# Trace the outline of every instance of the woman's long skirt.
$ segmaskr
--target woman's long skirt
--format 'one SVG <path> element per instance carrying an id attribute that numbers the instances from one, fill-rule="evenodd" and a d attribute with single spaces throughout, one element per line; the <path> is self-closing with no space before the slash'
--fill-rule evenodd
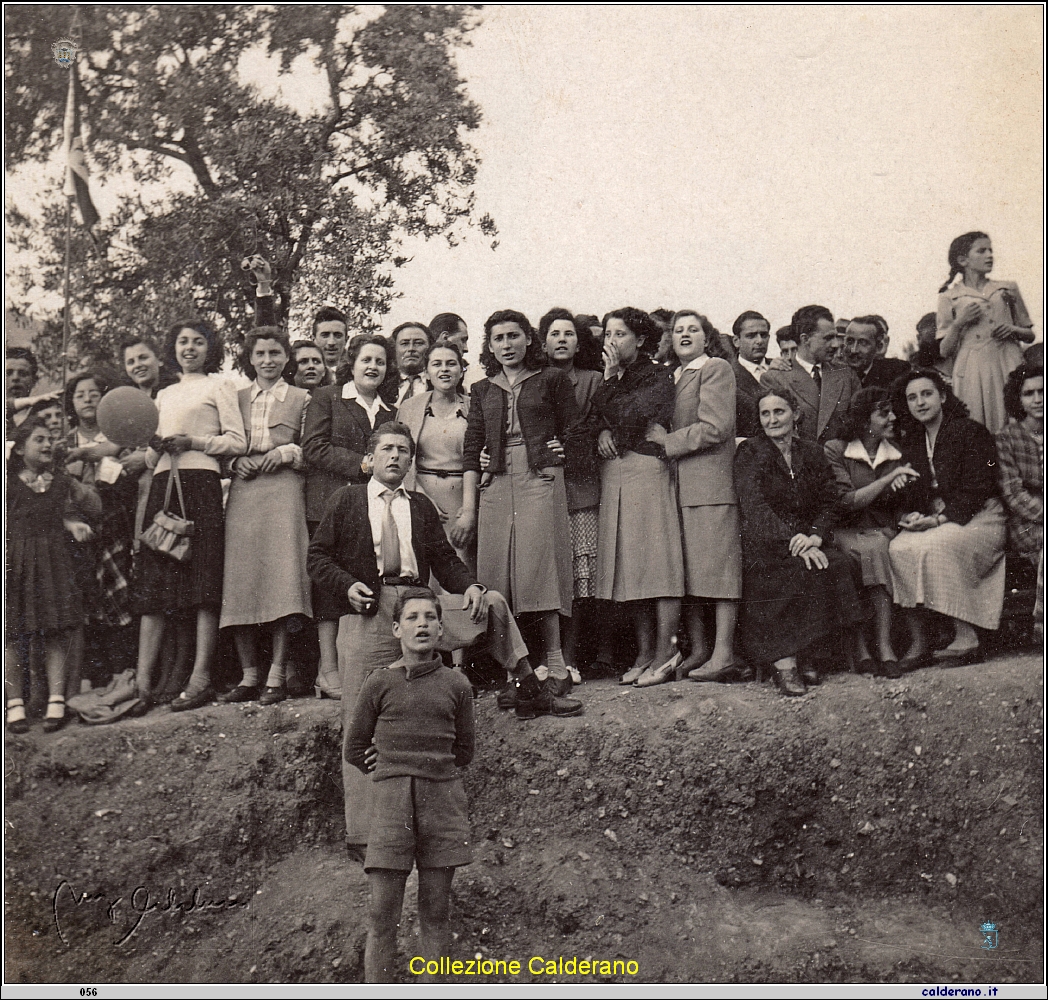
<path id="1" fill-rule="evenodd" d="M 311 616 L 310 582 L 306 569 L 306 558 L 309 542 L 305 516 L 304 479 L 300 473 L 286 467 L 247 481 L 236 477 L 231 481 L 226 511 L 226 554 L 220 627 L 273 622 L 291 615 Z"/>
<path id="2" fill-rule="evenodd" d="M 771 663 L 813 648 L 819 643 L 827 644 L 839 638 L 842 631 L 868 617 L 869 609 L 860 598 L 857 583 L 858 570 L 848 555 L 827 547 L 824 551 L 830 565 L 825 570 L 807 569 L 801 557 L 789 556 L 779 559 L 768 559 L 761 553 L 744 553 L 743 594 L 739 634 L 746 659 L 752 663 Z"/>
<path id="3" fill-rule="evenodd" d="M 901 531 L 889 545 L 895 604 L 909 608 L 921 606 L 985 629 L 997 629 L 1000 620 L 1005 586 L 1005 517 L 999 500 L 992 497 L 966 525 L 949 522 L 922 532 Z"/>
<path id="4" fill-rule="evenodd" d="M 621 602 L 666 597 L 682 597 L 684 593 L 684 573 L 680 526 L 675 489 L 668 463 L 651 456 L 628 452 L 623 456 L 603 462 L 597 560 L 597 598 Z"/>
<path id="5" fill-rule="evenodd" d="M 737 506 L 725 504 L 681 507 L 680 513 L 685 572 L 685 591 L 688 596 L 718 600 L 738 600 L 742 593 L 742 560 L 739 516 Z"/>
<path id="6" fill-rule="evenodd" d="M 216 611 L 221 607 L 225 547 L 221 481 L 218 472 L 199 469 L 179 470 L 186 507 L 185 516 L 195 524 L 190 560 L 182 563 L 142 545 L 140 552 L 139 574 L 134 584 L 138 609 L 143 614 L 162 614 L 169 611 L 190 610 L 203 608 Z M 153 478 L 144 518 L 146 529 L 163 505 L 165 491 L 170 473 L 163 472 Z M 171 506 L 175 514 L 182 514 L 176 492 L 173 488 Z"/>
<path id="7" fill-rule="evenodd" d="M 525 445 L 517 445 L 506 448 L 506 472 L 497 475 L 480 493 L 478 517 L 478 579 L 485 587 L 503 593 L 514 614 L 555 610 L 569 618 L 571 614 L 573 586 L 571 541 L 562 467 L 550 467 L 537 472 L 529 469 Z"/>

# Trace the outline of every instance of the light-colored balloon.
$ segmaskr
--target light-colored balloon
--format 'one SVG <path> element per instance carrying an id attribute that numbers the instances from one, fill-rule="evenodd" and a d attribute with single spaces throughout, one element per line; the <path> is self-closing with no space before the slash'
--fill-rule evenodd
<path id="1" fill-rule="evenodd" d="M 159 415 L 156 405 L 146 392 L 130 386 L 120 386 L 109 391 L 98 404 L 97 421 L 99 428 L 106 438 L 121 447 L 134 448 L 146 445 L 158 429 Z"/>

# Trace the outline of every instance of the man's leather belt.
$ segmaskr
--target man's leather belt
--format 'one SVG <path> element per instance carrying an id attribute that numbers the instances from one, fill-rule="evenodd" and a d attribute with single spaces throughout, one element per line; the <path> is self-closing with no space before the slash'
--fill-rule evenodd
<path id="1" fill-rule="evenodd" d="M 413 577 L 401 577 L 383 576 L 381 580 L 382 585 L 389 586 L 412 587 L 417 587 L 422 586 L 421 581 Z"/>

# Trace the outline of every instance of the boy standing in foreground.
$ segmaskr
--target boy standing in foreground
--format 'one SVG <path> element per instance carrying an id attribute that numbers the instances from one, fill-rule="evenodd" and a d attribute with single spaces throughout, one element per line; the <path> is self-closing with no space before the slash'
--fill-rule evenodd
<path id="1" fill-rule="evenodd" d="M 365 864 L 370 893 L 369 923 L 365 955 L 365 982 L 395 982 L 393 966 L 405 884 L 414 862 L 419 868 L 418 908 L 421 927 L 421 953 L 428 959 L 448 955 L 450 889 L 455 867 L 472 862 L 466 794 L 458 769 L 467 766 L 473 758 L 475 733 L 471 684 L 460 674 L 444 666 L 436 650 L 442 633 L 440 604 L 430 588 L 413 587 L 402 590 L 394 612 L 393 634 L 401 643 L 402 657 L 387 668 L 369 673 L 359 693 L 345 747 L 345 760 L 367 774 L 372 760 L 372 817 Z"/>

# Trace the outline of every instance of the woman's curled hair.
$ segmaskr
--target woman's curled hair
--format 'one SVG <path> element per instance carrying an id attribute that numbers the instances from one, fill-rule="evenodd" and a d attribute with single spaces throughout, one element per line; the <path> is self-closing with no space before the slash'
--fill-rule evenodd
<path id="1" fill-rule="evenodd" d="M 484 343 L 479 359 L 486 374 L 490 377 L 497 375 L 502 369 L 501 363 L 496 359 L 490 348 L 490 339 L 493 328 L 498 325 L 506 323 L 516 323 L 529 339 L 523 362 L 524 368 L 528 370 L 537 370 L 545 367 L 548 362 L 541 340 L 525 315 L 521 312 L 509 309 L 495 311 L 484 324 Z"/>
<path id="2" fill-rule="evenodd" d="M 606 335 L 608 319 L 620 319 L 626 326 L 638 339 L 643 338 L 638 348 L 639 355 L 650 359 L 657 349 L 663 333 L 649 314 L 637 308 L 628 306 L 609 312 L 603 317 L 602 326 Z"/>
<path id="3" fill-rule="evenodd" d="M 847 442 L 863 438 L 868 429 L 870 418 L 874 413 L 891 404 L 891 395 L 888 388 L 872 386 L 861 389 L 851 400 L 842 423 L 841 439 Z"/>
<path id="4" fill-rule="evenodd" d="M 932 382 L 943 399 L 942 409 L 943 421 L 957 417 L 967 417 L 969 413 L 967 406 L 955 396 L 939 371 L 931 367 L 914 367 L 910 372 L 896 378 L 892 383 L 890 389 L 892 408 L 896 418 L 896 426 L 899 437 L 904 441 L 912 439 L 916 435 L 924 435 L 924 426 L 910 413 L 906 398 L 906 391 L 909 384 L 920 379 L 927 379 Z"/>
<path id="5" fill-rule="evenodd" d="M 335 384 L 341 386 L 345 385 L 352 380 L 354 365 L 364 347 L 370 345 L 381 346 L 386 353 L 387 369 L 385 378 L 380 389 L 398 378 L 395 362 L 395 349 L 393 341 L 377 334 L 357 334 L 349 342 L 346 347 L 343 361 L 336 369 Z"/>
<path id="6" fill-rule="evenodd" d="M 245 337 L 240 350 L 239 367 L 247 377 L 253 379 L 257 378 L 257 371 L 251 363 L 251 355 L 258 342 L 262 340 L 274 340 L 278 342 L 289 359 L 291 358 L 291 346 L 288 334 L 284 331 L 274 326 L 263 326 L 253 328 Z"/>
<path id="7" fill-rule="evenodd" d="M 218 372 L 224 359 L 224 347 L 219 336 L 201 320 L 195 319 L 182 320 L 172 324 L 165 339 L 163 360 L 173 373 L 181 372 L 181 367 L 176 359 L 175 344 L 182 329 L 190 329 L 204 337 L 208 345 L 203 370 L 207 375 Z"/>
<path id="8" fill-rule="evenodd" d="M 1022 364 L 1010 373 L 1003 390 L 1003 398 L 1006 411 L 1010 417 L 1020 422 L 1025 419 L 1026 413 L 1021 401 L 1022 386 L 1027 380 L 1043 376 L 1043 366 L 1038 364 Z"/>

